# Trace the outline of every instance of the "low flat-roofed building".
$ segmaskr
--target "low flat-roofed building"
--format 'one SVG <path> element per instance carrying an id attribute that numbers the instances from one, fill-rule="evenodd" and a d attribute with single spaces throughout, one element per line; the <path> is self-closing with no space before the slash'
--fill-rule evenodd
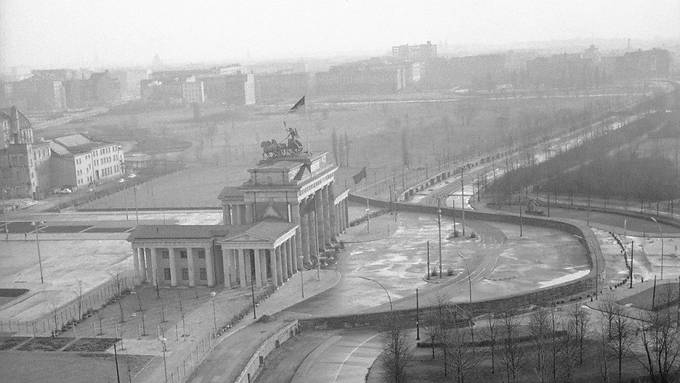
<path id="1" fill-rule="evenodd" d="M 54 138 L 50 143 L 53 154 L 52 168 L 53 180 L 56 185 L 65 186 L 81 187 L 110 181 L 122 177 L 125 171 L 123 152 L 118 144 L 91 140 L 80 134 Z"/>

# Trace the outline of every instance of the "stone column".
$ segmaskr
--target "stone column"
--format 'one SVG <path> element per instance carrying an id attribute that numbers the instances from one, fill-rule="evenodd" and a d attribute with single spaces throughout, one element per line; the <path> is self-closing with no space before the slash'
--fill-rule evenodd
<path id="1" fill-rule="evenodd" d="M 334 183 L 332 182 L 328 185 L 327 192 L 328 190 L 329 210 L 330 235 L 331 241 L 335 242 L 338 241 L 336 237 L 338 233 L 336 210 L 335 202 L 334 187 L 333 188 Z"/>
<path id="2" fill-rule="evenodd" d="M 343 202 L 343 206 L 344 212 L 343 211 L 345 222 L 345 228 L 346 230 L 349 226 L 348 206 L 346 198 Z"/>
<path id="3" fill-rule="evenodd" d="M 303 211 L 303 215 L 301 216 L 300 231 L 301 235 L 300 242 L 301 242 L 300 253 L 304 258 L 305 261 L 309 262 L 310 260 L 309 232 L 309 216 L 308 218 L 309 213 L 306 208 L 306 203 Z"/>
<path id="4" fill-rule="evenodd" d="M 310 239 L 309 238 L 310 246 L 310 256 L 318 257 L 319 242 L 318 233 L 316 222 L 316 211 L 312 210 L 309 215 Z"/>
<path id="5" fill-rule="evenodd" d="M 277 247 L 275 251 L 277 268 L 277 275 L 279 283 L 279 285 L 284 283 L 285 277 L 284 279 L 283 268 L 282 249 L 281 246 Z"/>
<path id="6" fill-rule="evenodd" d="M 299 235 L 295 234 L 293 238 L 294 242 L 291 247 L 291 257 L 293 268 L 293 273 L 297 273 L 298 269 L 299 271 L 298 264 L 298 255 L 299 253 L 296 244 L 298 243 L 298 239 Z"/>
<path id="7" fill-rule="evenodd" d="M 179 249 L 174 248 L 170 248 L 169 251 L 169 259 L 171 279 L 171 287 L 176 287 L 177 285 L 177 273 L 176 260 L 176 256 L 179 251 Z"/>
<path id="8" fill-rule="evenodd" d="M 286 243 L 283 243 L 280 247 L 280 257 L 282 273 L 281 274 L 282 280 L 285 281 L 288 279 L 288 271 L 287 252 L 287 248 Z"/>
<path id="9" fill-rule="evenodd" d="M 224 280 L 225 288 L 230 288 L 232 283 L 231 272 L 231 265 L 232 249 L 222 248 L 223 270 L 224 276 Z"/>
<path id="10" fill-rule="evenodd" d="M 204 247 L 206 265 L 207 281 L 209 287 L 213 287 L 215 285 L 215 281 L 214 264 L 213 255 L 210 247 Z"/>
<path id="11" fill-rule="evenodd" d="M 292 261 L 294 242 L 293 244 L 294 237 L 287 239 L 285 247 L 287 266 L 288 277 L 290 278 L 295 272 Z"/>
<path id="12" fill-rule="evenodd" d="M 152 253 L 155 251 L 151 248 L 146 248 L 145 251 L 145 259 L 146 264 L 145 268 L 146 272 L 146 280 L 149 282 L 153 282 L 153 276 L 152 257 Z"/>
<path id="13" fill-rule="evenodd" d="M 188 282 L 190 287 L 195 287 L 195 265 L 194 252 L 192 248 L 189 247 L 185 250 L 187 250 L 188 275 L 189 279 Z"/>
<path id="14" fill-rule="evenodd" d="M 152 281 L 154 286 L 158 286 L 159 285 L 158 276 L 158 259 L 160 256 L 161 249 L 159 248 L 152 248 L 151 260 L 152 268 Z"/>
<path id="15" fill-rule="evenodd" d="M 258 249 L 256 255 L 259 259 L 260 265 L 260 277 L 261 285 L 263 285 L 267 284 L 267 267 L 266 250 L 262 249 Z"/>
<path id="16" fill-rule="evenodd" d="M 133 263 L 135 279 L 141 278 L 140 277 L 139 259 L 138 254 L 139 248 L 132 247 Z"/>
<path id="17" fill-rule="evenodd" d="M 279 282 L 280 280 L 278 272 L 278 262 L 277 258 L 278 248 L 271 250 L 270 251 L 270 267 L 272 275 L 272 282 L 273 282 L 275 286 L 279 286 Z"/>
<path id="18" fill-rule="evenodd" d="M 259 249 L 253 249 L 253 253 L 255 272 L 254 271 L 255 279 L 255 284 L 257 287 L 261 287 L 262 285 L 261 270 L 261 263 Z"/>
<path id="19" fill-rule="evenodd" d="M 147 276 L 148 274 L 146 263 L 146 248 L 140 248 L 137 250 L 140 250 L 141 254 L 139 254 L 139 262 L 140 274 L 141 282 L 147 282 L 148 280 Z"/>
<path id="20" fill-rule="evenodd" d="M 323 225 L 325 244 L 330 244 L 332 235 L 331 234 L 331 228 L 330 217 L 331 213 L 330 213 L 332 206 L 329 202 L 328 185 L 322 189 L 323 221 Z"/>
<path id="21" fill-rule="evenodd" d="M 315 192 L 314 202 L 315 206 L 315 210 L 316 220 L 315 222 L 316 226 L 315 230 L 318 237 L 318 249 L 325 248 L 326 239 L 324 229 L 324 210 L 323 193 L 321 188 Z"/>
<path id="22" fill-rule="evenodd" d="M 303 227 L 302 226 L 302 222 L 300 210 L 302 205 L 298 203 L 291 206 L 292 218 L 292 222 L 298 225 L 298 229 L 296 231 L 294 245 L 296 254 L 302 254 L 302 239 L 301 241 Z M 297 271 L 297 266 L 296 269 Z"/>
<path id="23" fill-rule="evenodd" d="M 246 285 L 249 286 L 252 278 L 252 274 L 253 262 L 251 262 L 251 256 L 250 249 L 243 249 L 245 264 L 245 271 L 246 279 L 245 277 Z"/>
<path id="24" fill-rule="evenodd" d="M 246 287 L 246 281 L 245 264 L 244 249 L 237 249 L 238 268 L 239 270 L 239 282 L 241 287 Z"/>

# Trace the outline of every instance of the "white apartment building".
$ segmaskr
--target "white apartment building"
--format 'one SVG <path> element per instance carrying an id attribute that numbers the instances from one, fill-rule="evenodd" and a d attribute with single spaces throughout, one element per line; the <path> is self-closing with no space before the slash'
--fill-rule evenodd
<path id="1" fill-rule="evenodd" d="M 52 168 L 53 184 L 63 186 L 74 186 L 78 188 L 85 186 L 103 183 L 122 177 L 125 171 L 123 151 L 118 144 L 94 141 L 80 134 L 54 138 L 50 144 L 53 154 Z"/>

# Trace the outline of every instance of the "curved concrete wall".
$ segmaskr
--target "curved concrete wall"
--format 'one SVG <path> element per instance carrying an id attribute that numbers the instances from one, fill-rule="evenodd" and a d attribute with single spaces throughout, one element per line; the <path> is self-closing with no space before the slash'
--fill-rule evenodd
<path id="1" fill-rule="evenodd" d="M 597 238 L 587 226 L 577 221 L 562 219 L 530 216 L 521 218 L 524 225 L 555 229 L 579 236 L 579 240 L 585 248 L 591 269 L 589 274 L 579 279 L 529 292 L 510 295 L 493 299 L 457 304 L 463 309 L 474 315 L 520 309 L 532 305 L 544 306 L 572 299 L 586 298 L 594 293 L 595 280 L 604 273 L 605 263 Z M 384 322 L 385 313 L 362 314 L 301 320 L 301 324 L 305 327 L 318 328 L 339 328 L 369 326 L 377 326 Z M 504 213 L 490 213 L 466 210 L 465 214 L 467 219 L 508 223 L 519 225 L 520 221 L 520 215 Z M 429 214 L 437 214 L 437 207 L 404 203 L 396 203 L 397 208 L 401 211 Z M 397 310 L 401 321 L 410 327 L 415 327 L 416 311 L 415 308 L 404 310 Z M 449 208 L 442 208 L 442 215 L 461 217 L 461 210 Z M 387 209 L 390 202 L 369 198 L 370 205 Z M 366 197 L 349 194 L 349 200 L 353 202 L 366 203 Z M 422 308 L 420 312 L 425 312 L 429 308 Z"/>

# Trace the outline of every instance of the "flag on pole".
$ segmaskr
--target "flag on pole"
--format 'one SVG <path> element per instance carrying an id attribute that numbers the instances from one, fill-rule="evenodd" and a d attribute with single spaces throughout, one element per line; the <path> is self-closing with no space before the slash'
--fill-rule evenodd
<path id="1" fill-rule="evenodd" d="M 353 180 L 355 185 L 359 183 L 365 178 L 367 177 L 366 168 L 367 167 L 363 167 L 362 170 L 353 176 Z"/>
<path id="2" fill-rule="evenodd" d="M 297 101 L 294 105 L 288 112 L 289 113 L 293 113 L 298 111 L 303 107 L 305 106 L 305 96 L 302 97 L 302 98 Z"/>

